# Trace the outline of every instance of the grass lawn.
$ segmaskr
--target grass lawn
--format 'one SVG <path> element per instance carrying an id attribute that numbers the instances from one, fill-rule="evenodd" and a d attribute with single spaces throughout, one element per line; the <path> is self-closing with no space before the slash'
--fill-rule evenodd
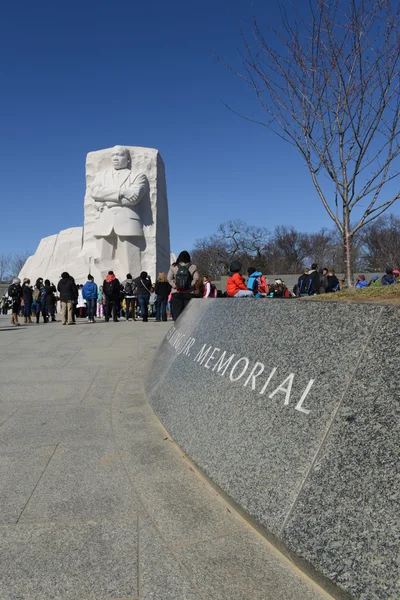
<path id="1" fill-rule="evenodd" d="M 310 299 L 314 301 L 357 302 L 357 303 L 364 302 L 376 303 L 381 304 L 400 305 L 400 285 L 376 287 L 370 287 L 359 289 L 347 289 L 337 293 L 325 294 L 314 296 Z"/>

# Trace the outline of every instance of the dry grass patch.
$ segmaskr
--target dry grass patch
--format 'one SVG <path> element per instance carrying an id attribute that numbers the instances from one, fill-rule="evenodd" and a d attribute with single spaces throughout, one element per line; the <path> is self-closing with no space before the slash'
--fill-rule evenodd
<path id="1" fill-rule="evenodd" d="M 353 302 L 360 303 L 368 302 L 372 303 L 396 305 L 400 305 L 400 285 L 394 285 L 392 286 L 370 287 L 359 289 L 347 289 L 337 293 L 317 295 L 311 298 L 314 301 Z"/>

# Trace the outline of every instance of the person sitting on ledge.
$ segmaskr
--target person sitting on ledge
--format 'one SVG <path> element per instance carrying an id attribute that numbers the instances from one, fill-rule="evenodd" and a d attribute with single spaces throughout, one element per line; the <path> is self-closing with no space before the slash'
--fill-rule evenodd
<path id="1" fill-rule="evenodd" d="M 361 274 L 359 275 L 358 275 L 355 287 L 361 289 L 359 288 L 364 288 L 368 286 L 368 282 L 366 280 L 365 275 Z"/>
<path id="2" fill-rule="evenodd" d="M 382 286 L 382 282 L 381 281 L 378 274 L 375 274 L 371 276 L 371 281 L 370 279 L 369 287 L 380 287 Z"/>
<path id="3" fill-rule="evenodd" d="M 386 274 L 382 277 L 381 281 L 383 286 L 389 285 L 393 285 L 397 284 L 397 279 L 393 273 L 393 269 L 389 266 L 387 266 L 386 270 Z"/>
<path id="4" fill-rule="evenodd" d="M 240 273 L 242 265 L 239 261 L 235 261 L 230 264 L 230 274 L 228 277 L 226 285 L 226 291 L 228 297 L 253 297 L 253 292 L 248 289 L 243 276 Z"/>

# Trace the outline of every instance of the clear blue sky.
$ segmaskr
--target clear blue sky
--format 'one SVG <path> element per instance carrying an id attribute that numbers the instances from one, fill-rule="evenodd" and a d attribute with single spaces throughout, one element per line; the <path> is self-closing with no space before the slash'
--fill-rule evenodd
<path id="1" fill-rule="evenodd" d="M 232 64 L 237 64 L 240 39 L 237 23 L 247 19 L 254 12 L 272 24 L 279 19 L 278 1 L 220 0 L 161 0 L 105 2 L 101 0 L 21 2 L 2 3 L 0 10 L 1 82 L 0 106 L 1 224 L 0 252 L 34 251 L 40 239 L 66 228 L 83 224 L 84 170 L 86 152 L 120 144 L 154 147 L 160 151 L 166 165 L 170 215 L 172 250 L 190 249 L 197 238 L 213 233 L 221 222 L 236 218 L 272 229 L 279 224 L 292 224 L 301 230 L 312 231 L 332 224 L 319 202 L 306 169 L 297 153 L 267 130 L 238 118 L 223 106 L 224 101 L 248 114 L 258 110 L 257 102 L 245 84 L 209 57 L 210 49 Z"/>

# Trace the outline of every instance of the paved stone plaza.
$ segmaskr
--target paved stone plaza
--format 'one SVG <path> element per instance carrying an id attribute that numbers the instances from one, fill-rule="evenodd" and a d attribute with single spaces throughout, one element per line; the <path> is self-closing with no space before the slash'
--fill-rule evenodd
<path id="1" fill-rule="evenodd" d="M 143 392 L 143 376 L 153 353 L 171 324 L 132 322 L 86 324 L 62 327 L 60 323 L 10 328 L 8 318 L 0 317 L 0 523 L 0 600 L 132 600 L 137 599 L 184 600 L 318 600 L 329 597 L 307 579 L 271 547 L 233 511 L 195 471 L 158 422 Z"/>

